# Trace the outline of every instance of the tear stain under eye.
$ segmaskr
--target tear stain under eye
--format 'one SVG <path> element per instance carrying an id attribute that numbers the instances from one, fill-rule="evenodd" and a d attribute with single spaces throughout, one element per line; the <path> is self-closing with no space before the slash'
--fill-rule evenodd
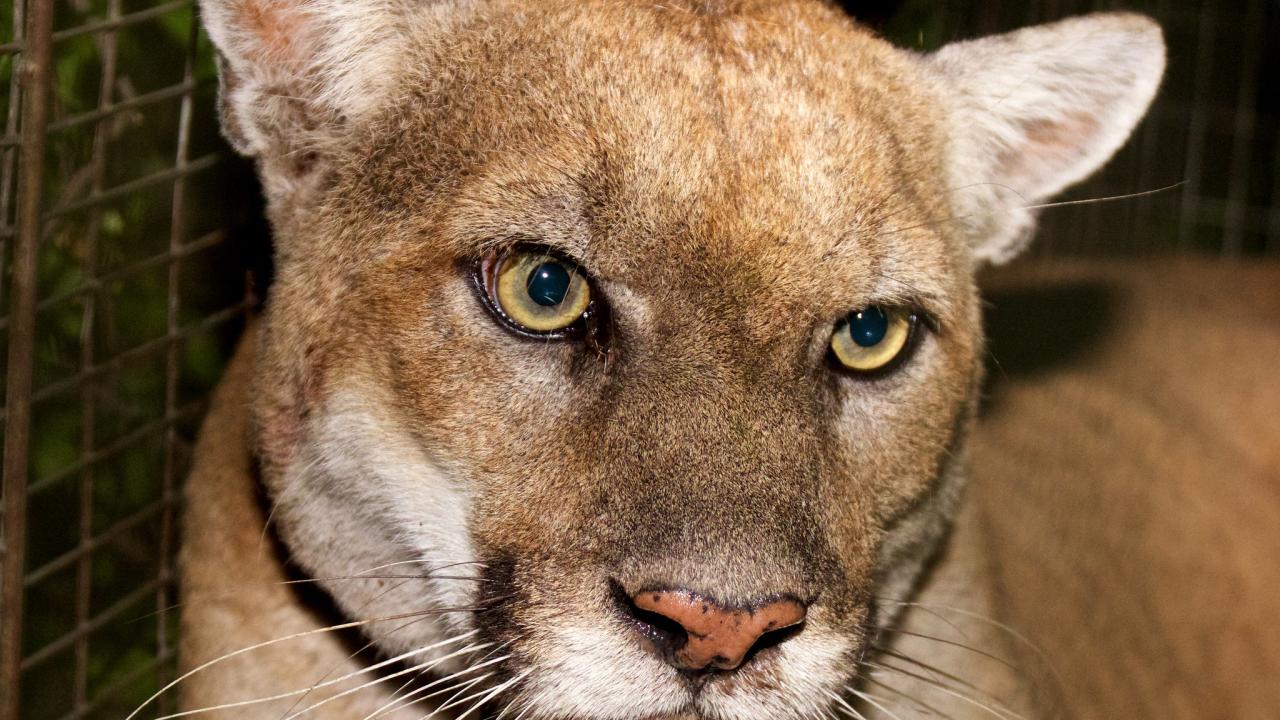
<path id="1" fill-rule="evenodd" d="M 606 302 L 594 292 L 593 297 L 584 316 L 585 330 L 584 340 L 586 347 L 592 351 L 603 363 L 603 370 L 607 373 L 617 358 L 617 350 L 609 344 L 611 333 L 611 315 Z"/>

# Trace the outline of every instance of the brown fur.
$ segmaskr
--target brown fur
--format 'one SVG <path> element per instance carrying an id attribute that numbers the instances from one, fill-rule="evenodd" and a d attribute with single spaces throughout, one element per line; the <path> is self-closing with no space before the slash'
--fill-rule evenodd
<path id="1" fill-rule="evenodd" d="M 1024 630 L 1063 673 L 1063 696 L 1079 718 L 1266 718 L 1280 706 L 1280 626 L 1276 622 L 1280 599 L 1280 384 L 1275 383 L 1275 360 L 1280 357 L 1280 266 L 1186 261 L 1096 266 L 1058 263 L 1058 268 L 1005 274 L 996 284 L 994 359 L 1007 350 L 1012 368 L 994 371 L 992 399 L 972 447 L 975 470 L 971 497 L 988 531 L 1001 619 Z M 1035 343 L 1077 349 L 1065 359 L 1047 358 Z"/>
<path id="2" fill-rule="evenodd" d="M 319 623 L 295 612 L 273 621 L 271 609 L 294 607 L 298 586 L 251 589 L 225 603 L 211 588 L 235 560 L 257 565 L 257 580 L 270 585 L 282 555 L 331 599 L 338 617 L 357 622 L 379 658 L 418 652 L 442 683 L 486 667 L 461 706 L 479 712 L 483 699 L 533 718 L 792 718 L 830 710 L 888 643 L 920 656 L 895 624 L 921 622 L 905 603 L 956 514 L 984 347 L 973 267 L 1009 253 L 1031 225 L 1026 203 L 1080 178 L 1118 147 L 1149 101 L 1164 61 L 1158 29 L 1136 16 L 1102 16 L 922 58 L 894 49 L 822 2 L 456 2 L 421 8 L 395 0 L 254 4 L 251 13 L 230 0 L 207 0 L 206 21 L 225 58 L 227 126 L 261 165 L 279 250 L 277 278 L 252 351 L 249 385 L 232 386 L 194 480 L 193 514 L 214 500 L 213 482 L 234 483 L 243 521 L 195 518 L 184 559 L 192 603 L 185 619 L 188 667 L 276 633 Z M 698 686 L 637 644 L 617 597 L 644 588 L 687 590 L 734 608 L 781 595 L 809 604 L 802 632 Z M 598 343 L 531 341 L 506 332 L 485 310 L 468 271 L 479 256 L 523 242 L 547 245 L 581 263 L 608 312 Z M 308 635 L 305 656 L 233 657 L 189 678 L 188 707 L 301 690 L 340 667 L 362 667 L 336 640 Z M 833 327 L 852 310 L 872 304 L 903 306 L 924 316 L 917 347 L 898 370 L 873 379 L 847 377 L 825 359 Z M 929 580 L 924 597 L 994 609 L 971 528 L 982 528 L 970 504 L 950 559 Z M 992 103 L 991 53 L 1033 59 L 1039 75 Z M 243 441 L 258 465 L 272 520 L 266 540 L 242 451 L 226 476 L 207 467 Z M 296 22 L 298 65 L 274 61 L 275 27 Z M 997 690 L 1020 689 L 1017 679 L 992 670 L 973 680 Z M 1083 103 L 1098 119 L 1090 127 L 1062 120 Z M 368 693 L 376 704 L 409 675 Z M 985 632 L 972 641 L 994 649 L 1002 640 Z M 1057 94 L 1063 72 L 1078 85 Z"/>

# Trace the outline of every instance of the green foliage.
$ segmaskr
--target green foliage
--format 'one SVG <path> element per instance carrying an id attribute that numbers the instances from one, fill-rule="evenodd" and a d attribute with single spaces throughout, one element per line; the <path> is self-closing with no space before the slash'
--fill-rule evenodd
<path id="1" fill-rule="evenodd" d="M 945 5 L 931 0 L 906 0 L 883 28 L 884 36 L 897 45 L 919 51 L 927 51 L 937 49 L 953 38 L 947 33 Z"/>
<path id="2" fill-rule="evenodd" d="M 194 5 L 184 5 L 109 32 L 74 31 L 110 17 L 114 4 L 123 17 L 164 4 L 153 0 L 56 0 L 54 59 L 43 195 L 45 225 L 38 258 L 38 309 L 33 377 L 36 399 L 32 415 L 27 569 L 42 574 L 27 590 L 23 645 L 28 658 L 59 648 L 23 673 L 24 718 L 60 718 L 75 708 L 77 672 L 85 679 L 83 691 L 92 708 L 84 717 L 122 718 L 172 673 L 169 658 L 176 632 L 171 564 L 178 529 L 170 522 L 201 404 L 221 370 L 238 327 L 235 321 L 202 328 L 205 317 L 242 302 L 246 257 L 237 228 L 260 211 L 255 188 L 218 138 L 214 106 L 215 68 L 208 47 L 196 40 Z M 189 161 L 217 160 L 208 168 L 175 181 L 184 96 L 191 97 Z M 182 257 L 171 277 L 170 242 L 194 243 L 222 228 L 230 239 Z M 0 57 L 0 118 L 9 106 L 14 57 Z M 77 620 L 101 618 L 83 644 L 62 641 L 77 627 Z M 94 536 L 103 538 L 85 558 L 51 566 Z M 0 4 L 0 24 L 12 29 L 12 3 Z M 0 168 L 12 176 L 16 153 L 8 152 Z M 115 77 L 103 80 L 115 52 Z M 174 204 L 178 183 L 184 194 L 182 208 Z"/>

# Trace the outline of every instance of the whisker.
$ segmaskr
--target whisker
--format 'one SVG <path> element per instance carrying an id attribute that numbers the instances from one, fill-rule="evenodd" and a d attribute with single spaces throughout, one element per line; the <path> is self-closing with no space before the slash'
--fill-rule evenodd
<path id="1" fill-rule="evenodd" d="M 432 688 L 498 663 L 511 658 L 509 654 L 504 656 L 465 668 L 448 676 L 435 680 L 397 699 L 362 720 L 371 720 L 381 714 L 429 699 L 454 689 L 452 685 L 428 694 L 422 694 Z M 494 673 L 488 673 L 480 679 L 490 676 Z"/>
<path id="2" fill-rule="evenodd" d="M 473 580 L 477 582 L 486 582 L 482 579 L 465 576 L 433 576 L 429 575 L 421 576 L 386 576 L 364 575 L 363 572 L 371 572 L 400 565 L 421 563 L 421 560 L 408 560 L 375 567 L 352 576 L 339 576 L 331 578 L 311 579 L 301 579 L 269 583 L 273 585 L 281 585 L 302 584 L 327 580 L 359 579 L 363 577 L 385 577 L 389 579 L 406 578 L 465 580 Z M 126 621 L 132 623 L 151 619 L 160 614 L 177 610 L 192 604 L 188 602 L 176 602 L 138 616 Z M 476 565 L 480 567 L 487 567 L 483 561 L 462 561 L 443 565 L 427 570 L 428 573 L 465 565 Z M 229 592 L 213 595 L 212 598 L 233 597 L 236 593 Z"/>
<path id="3" fill-rule="evenodd" d="M 1018 668 L 1006 659 L 976 647 L 960 642 L 912 631 L 897 628 L 892 631 L 897 634 L 931 641 L 966 650 L 973 653 L 999 663 L 1022 676 L 1023 671 Z"/>
<path id="4" fill-rule="evenodd" d="M 419 680 L 430 670 L 435 666 L 421 668 L 405 680 L 392 694 L 390 699 L 381 707 L 364 720 L 368 720 L 399 706 L 405 698 L 400 697 L 402 693 L 415 682 Z M 495 652 L 501 651 L 508 643 L 504 643 L 492 649 L 482 659 L 489 657 Z M 407 704 L 413 704 L 419 701 L 414 700 Z M 483 649 L 476 646 L 475 650 Z M 445 660 L 450 659 L 446 656 Z"/>
<path id="5" fill-rule="evenodd" d="M 370 640 L 354 652 L 347 656 L 346 661 L 350 661 L 368 650 L 375 645 L 375 641 Z M 295 710 L 310 694 L 310 690 L 297 698 L 293 704 L 282 713 L 281 717 L 287 716 Z M 388 636 L 425 620 L 431 616 L 425 616 L 411 620 L 390 631 Z M 478 632 L 474 630 L 457 637 L 466 638 Z M 336 666 L 320 678 L 321 682 L 339 666 Z M 312 690 L 316 689 L 319 685 L 312 685 Z M 368 605 L 366 602 L 362 608 Z M 431 647 L 426 649 L 435 649 Z"/>
<path id="6" fill-rule="evenodd" d="M 831 691 L 827 691 L 828 695 L 834 699 L 839 706 L 852 715 L 857 720 L 868 720 L 865 716 L 851 705 L 840 695 Z"/>
<path id="7" fill-rule="evenodd" d="M 903 720 L 896 714 L 889 710 L 883 705 L 867 693 L 860 691 L 849 686 L 845 686 L 845 689 L 876 708 L 887 715 L 893 720 Z"/>
<path id="8" fill-rule="evenodd" d="M 330 686 L 344 681 L 356 676 L 376 670 L 386 665 L 401 661 L 416 654 L 428 651 L 438 646 L 455 642 L 477 632 L 473 631 L 464 635 L 450 639 L 429 647 L 412 651 L 371 666 L 355 671 L 334 679 L 314 685 L 309 688 L 278 694 L 273 696 L 235 702 L 203 708 L 183 711 L 159 717 L 155 720 L 168 720 L 216 711 L 245 707 L 301 695 L 318 688 Z"/>
<path id="9" fill-rule="evenodd" d="M 406 679 L 396 690 L 392 692 L 390 698 L 381 706 L 372 713 L 366 716 L 363 720 L 370 720 L 398 705 L 401 699 L 400 696 L 409 686 L 422 677 L 426 670 L 424 669 Z"/>
<path id="10" fill-rule="evenodd" d="M 523 707 L 513 720 L 524 720 L 525 716 L 533 709 L 534 705 L 531 701 L 525 700 L 523 703 Z M 501 714 L 498 719 L 501 720 Z"/>
<path id="11" fill-rule="evenodd" d="M 517 690 L 516 694 L 511 700 L 507 702 L 504 708 L 497 716 L 494 720 L 503 720 L 504 717 L 515 708 L 516 714 L 513 720 L 521 720 L 533 709 L 534 705 L 533 699 L 521 690 Z M 534 671 L 529 668 L 521 677 L 526 678 Z"/>
<path id="12" fill-rule="evenodd" d="M 896 694 L 912 704 L 923 710 L 930 715 L 936 717 L 947 718 L 950 720 L 950 716 L 933 706 L 914 696 L 875 677 L 874 673 L 869 673 L 863 678 L 867 681 Z"/>
<path id="13" fill-rule="evenodd" d="M 517 705 L 516 698 L 504 705 L 503 709 L 497 714 L 494 720 L 503 720 L 512 710 Z"/>
<path id="14" fill-rule="evenodd" d="M 928 677 L 899 668 L 893 668 L 873 663 L 863 663 L 869 667 L 872 667 L 889 670 L 924 682 L 944 693 L 952 696 L 962 701 L 975 706 L 1002 720 L 1027 720 L 1023 716 L 996 703 L 996 705 L 1002 707 L 1004 712 L 998 711 L 991 706 L 957 691 L 946 685 Z"/>
<path id="15" fill-rule="evenodd" d="M 373 579 L 436 580 L 454 580 L 478 582 L 491 582 L 486 578 L 456 575 L 404 574 L 381 574 L 379 575 L 357 575 L 299 579 L 284 581 L 279 581 L 278 585 L 293 585 L 335 581 L 347 581 Z"/>
<path id="16" fill-rule="evenodd" d="M 394 692 L 391 700 L 367 720 L 381 713 L 420 702 L 425 698 L 410 699 L 415 695 L 419 694 L 438 684 L 442 683 L 488 665 L 485 661 L 497 653 L 502 652 L 513 643 L 515 639 L 496 645 L 480 658 L 478 667 L 474 662 L 461 671 L 436 681 L 402 696 L 400 695 L 414 682 L 420 680 L 427 670 L 420 671 L 411 677 Z"/>
<path id="17" fill-rule="evenodd" d="M 264 520 L 257 544 L 257 552 L 262 553 L 267 543 L 270 529 L 278 510 L 289 495 L 291 489 L 298 487 L 299 486 L 286 486 L 279 495 L 271 502 L 267 516 Z M 305 459 L 298 470 L 302 473 L 310 477 L 320 464 L 322 458 L 316 457 Z"/>
<path id="18" fill-rule="evenodd" d="M 439 695 L 457 688 L 457 691 L 452 695 L 441 705 L 437 707 L 429 713 L 420 717 L 418 720 L 425 720 L 436 716 L 439 712 L 456 704 L 455 700 L 476 685 L 483 682 L 495 674 L 490 672 L 470 680 L 458 686 L 454 686 L 443 689 L 433 695 Z"/>
<path id="19" fill-rule="evenodd" d="M 531 671 L 524 671 L 526 672 L 513 678 L 501 684 L 489 691 L 466 711 L 457 717 L 455 720 L 463 720 L 499 694 L 508 688 L 523 680 Z"/>
<path id="20" fill-rule="evenodd" d="M 937 611 L 930 607 L 926 607 L 922 605 L 917 604 L 910 606 L 926 613 L 942 622 L 952 629 L 963 639 L 968 642 L 972 642 L 968 635 L 954 622 Z M 875 598 L 876 602 L 882 602 L 906 606 L 909 604 L 898 601 L 893 601 L 879 598 Z"/>
<path id="21" fill-rule="evenodd" d="M 127 716 L 124 720 L 132 720 L 145 708 L 166 692 L 197 673 L 230 659 L 270 646 L 320 634 L 329 633 L 380 623 L 412 618 L 428 614 L 439 614 L 459 611 L 452 608 L 440 610 L 423 610 L 358 621 L 354 621 L 313 629 L 258 643 L 227 653 L 204 663 L 174 679 L 153 694 Z"/>
<path id="22" fill-rule="evenodd" d="M 897 601 L 879 598 L 879 602 L 891 602 L 906 606 L 932 609 L 952 612 L 984 623 L 1005 633 L 1034 653 L 1039 660 L 1047 667 L 1060 687 L 1063 683 L 1062 678 L 1056 667 L 1040 647 L 1015 628 L 990 617 L 968 610 L 949 606 L 916 602 Z"/>
<path id="23" fill-rule="evenodd" d="M 1176 189 L 1186 184 L 1186 179 L 1168 186 L 1145 191 L 1116 195 L 1038 204 L 1024 206 L 1024 209 L 1034 210 L 1057 207 L 1104 203 L 1137 198 L 1163 193 Z"/>
<path id="24" fill-rule="evenodd" d="M 1056 207 L 1102 203 L 1138 198 L 1153 195 L 1170 191 L 1184 185 L 1187 181 L 1183 180 L 1170 186 L 1149 190 L 1125 194 L 1047 203 L 1029 204 L 1018 206 L 1011 209 L 1032 210 L 1038 210 Z M 918 229 L 955 222 L 978 216 L 977 212 L 960 215 L 955 215 L 940 219 L 927 221 L 904 227 L 880 232 L 875 235 L 876 239 Z M 997 183 L 975 183 L 967 187 L 982 185 L 992 185 L 1002 187 L 1008 187 Z"/>
<path id="25" fill-rule="evenodd" d="M 382 571 L 394 567 L 411 564 L 423 564 L 422 559 L 412 559 L 375 566 L 357 574 L 357 575 Z M 445 564 L 427 570 L 428 573 L 468 565 L 474 565 L 485 569 L 488 565 L 482 561 L 475 560 L 473 561 L 462 561 Z"/>
<path id="26" fill-rule="evenodd" d="M 967 690 L 983 695 L 994 701 L 997 700 L 983 689 L 960 677 L 942 669 L 906 655 L 889 649 L 877 648 L 883 654 L 898 660 L 909 663 L 934 676 L 934 680 L 940 681 L 937 676 L 944 678 Z M 901 673 L 906 673 L 907 671 L 891 665 L 884 665 L 885 668 Z"/>
<path id="27" fill-rule="evenodd" d="M 970 214 L 954 215 L 943 218 L 927 221 L 899 228 L 882 231 L 876 234 L 875 238 L 878 239 L 914 230 L 952 223 L 964 220 L 976 216 L 971 212 Z"/>
<path id="28" fill-rule="evenodd" d="M 487 644 L 483 644 L 461 649 L 443 657 L 421 663 L 385 676 L 380 676 L 362 685 L 347 690 L 319 701 L 301 710 L 288 715 L 281 720 L 293 720 L 331 702 L 382 682 L 411 673 L 425 667 L 433 667 L 452 657 L 487 646 Z"/>

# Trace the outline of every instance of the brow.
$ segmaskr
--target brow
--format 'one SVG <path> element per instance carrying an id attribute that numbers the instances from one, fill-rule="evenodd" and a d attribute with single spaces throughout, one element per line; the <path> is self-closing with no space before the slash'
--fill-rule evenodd
<path id="1" fill-rule="evenodd" d="M 584 201 L 576 191 L 559 188 L 538 189 L 532 186 L 523 187 L 507 185 L 490 189 L 468 188 L 447 212 L 441 229 L 453 247 L 471 249 L 478 255 L 509 248 L 521 242 L 543 246 L 585 265 L 591 249 L 589 222 L 583 211 Z"/>

